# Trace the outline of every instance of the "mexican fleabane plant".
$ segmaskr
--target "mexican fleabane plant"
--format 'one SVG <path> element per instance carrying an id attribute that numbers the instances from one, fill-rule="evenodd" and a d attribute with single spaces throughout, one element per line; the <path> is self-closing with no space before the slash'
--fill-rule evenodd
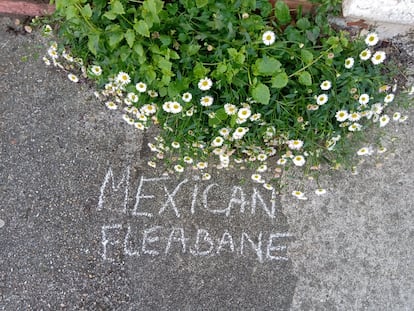
<path id="1" fill-rule="evenodd" d="M 206 168 L 222 169 L 237 164 L 251 163 L 256 170 L 251 179 L 272 190 L 271 180 L 279 174 L 283 166 L 289 165 L 318 168 L 323 159 L 334 162 L 349 149 L 349 138 L 373 124 L 383 128 L 391 118 L 385 113 L 387 105 L 393 103 L 392 73 L 387 68 L 388 61 L 385 52 L 378 48 L 379 42 L 377 33 L 370 33 L 364 38 L 351 38 L 347 32 L 332 30 L 325 16 L 326 7 L 320 6 L 320 14 L 303 14 L 299 8 L 293 15 L 285 2 L 277 1 L 273 7 L 268 0 L 184 0 L 172 1 L 150 0 L 139 1 L 125 0 L 56 0 L 57 29 L 60 45 L 52 44 L 44 61 L 65 68 L 60 59 L 82 70 L 82 75 L 95 80 L 102 90 L 97 94 L 105 103 L 108 108 L 121 110 L 124 120 L 139 130 L 144 130 L 155 124 L 161 131 L 148 146 L 154 153 L 154 158 L 148 164 L 155 167 L 157 159 L 164 159 L 175 172 L 183 172 L 186 166 L 201 170 L 205 179 L 211 178 Z M 76 83 L 80 79 L 71 72 L 68 77 Z M 299 190 L 297 198 L 304 198 Z M 270 166 L 276 167 L 276 176 Z"/>

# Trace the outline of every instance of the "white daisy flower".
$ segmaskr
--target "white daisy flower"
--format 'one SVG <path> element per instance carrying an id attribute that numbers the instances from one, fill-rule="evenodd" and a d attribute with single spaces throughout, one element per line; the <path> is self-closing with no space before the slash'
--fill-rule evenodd
<path id="1" fill-rule="evenodd" d="M 43 34 L 48 35 L 50 35 L 52 32 L 52 27 L 49 25 L 44 25 L 43 30 L 42 29 Z"/>
<path id="2" fill-rule="evenodd" d="M 275 33 L 272 31 L 266 31 L 262 36 L 262 40 L 264 44 L 268 46 L 272 45 L 275 41 L 276 37 Z"/>
<path id="3" fill-rule="evenodd" d="M 200 103 L 202 106 L 207 107 L 211 106 L 212 105 L 214 100 L 212 96 L 205 96 L 201 98 Z"/>
<path id="4" fill-rule="evenodd" d="M 326 194 L 327 193 L 326 189 L 320 188 L 319 188 L 315 190 L 315 194 L 319 196 L 322 195 Z"/>
<path id="5" fill-rule="evenodd" d="M 146 93 L 152 98 L 158 97 L 158 93 L 157 92 L 153 90 L 150 90 Z"/>
<path id="6" fill-rule="evenodd" d="M 175 171 L 180 173 L 184 171 L 184 167 L 182 165 L 178 164 L 174 166 L 174 169 Z"/>
<path id="7" fill-rule="evenodd" d="M 136 122 L 134 125 L 137 129 L 142 130 L 146 129 L 145 128 L 145 126 L 140 122 Z"/>
<path id="8" fill-rule="evenodd" d="M 182 106 L 177 102 L 171 102 L 170 105 L 170 112 L 174 114 L 180 113 L 182 110 Z"/>
<path id="9" fill-rule="evenodd" d="M 150 167 L 155 168 L 156 168 L 156 163 L 153 161 L 148 161 L 147 163 Z"/>
<path id="10" fill-rule="evenodd" d="M 364 110 L 366 111 L 361 111 L 361 117 L 364 117 L 369 120 L 371 119 L 374 113 L 370 110 Z"/>
<path id="11" fill-rule="evenodd" d="M 112 101 L 109 101 L 104 104 L 108 107 L 106 108 L 109 108 L 110 110 L 114 110 L 118 108 L 116 104 Z"/>
<path id="12" fill-rule="evenodd" d="M 267 159 L 267 155 L 263 153 L 261 153 L 257 156 L 257 160 L 261 162 L 265 161 Z"/>
<path id="13" fill-rule="evenodd" d="M 261 114 L 260 113 L 256 113 L 254 114 L 250 117 L 250 121 L 254 122 L 255 121 L 259 121 L 261 117 Z"/>
<path id="14" fill-rule="evenodd" d="M 192 164 L 193 163 L 193 159 L 192 158 L 188 156 L 184 156 L 183 159 L 184 162 L 188 164 Z"/>
<path id="15" fill-rule="evenodd" d="M 138 95 L 134 94 L 136 93 L 131 92 L 127 94 L 127 98 L 132 102 L 134 103 L 138 102 Z"/>
<path id="16" fill-rule="evenodd" d="M 147 89 L 147 85 L 146 84 L 142 82 L 138 82 L 135 86 L 137 91 L 141 93 L 146 92 Z"/>
<path id="17" fill-rule="evenodd" d="M 227 102 L 224 106 L 225 111 L 227 115 L 233 115 L 237 113 L 237 107 L 235 105 L 228 103 Z"/>
<path id="18" fill-rule="evenodd" d="M 379 120 L 380 124 L 379 126 L 382 127 L 386 126 L 388 124 L 390 120 L 389 116 L 385 114 L 386 115 L 382 115 Z"/>
<path id="19" fill-rule="evenodd" d="M 198 83 L 198 88 L 203 91 L 211 89 L 211 88 L 213 84 L 212 80 L 206 77 L 205 78 L 200 80 Z"/>
<path id="20" fill-rule="evenodd" d="M 190 117 L 193 116 L 194 112 L 194 107 L 193 106 L 185 112 L 186 116 Z"/>
<path id="21" fill-rule="evenodd" d="M 285 158 L 279 158 L 276 163 L 279 165 L 285 165 L 287 163 L 287 159 Z"/>
<path id="22" fill-rule="evenodd" d="M 382 113 L 383 109 L 383 105 L 380 103 L 376 103 L 371 106 L 371 111 L 377 115 L 380 115 Z"/>
<path id="23" fill-rule="evenodd" d="M 360 148 L 357 152 L 357 155 L 362 156 L 367 156 L 372 154 L 373 152 L 372 148 L 370 147 L 364 147 Z"/>
<path id="24" fill-rule="evenodd" d="M 361 119 L 361 117 L 360 113 L 356 112 L 353 112 L 348 115 L 348 120 L 352 122 L 353 122 L 357 121 Z"/>
<path id="25" fill-rule="evenodd" d="M 391 103 L 394 99 L 395 95 L 393 93 L 389 93 L 391 94 L 386 95 L 384 99 L 384 103 Z"/>
<path id="26" fill-rule="evenodd" d="M 350 57 L 345 60 L 345 65 L 344 65 L 346 69 L 351 69 L 353 67 L 354 63 L 354 58 Z"/>
<path id="27" fill-rule="evenodd" d="M 274 188 L 271 184 L 267 183 L 265 183 L 264 182 L 263 187 L 268 190 L 273 190 Z"/>
<path id="28" fill-rule="evenodd" d="M 405 116 L 401 116 L 399 120 L 400 124 L 401 123 L 405 122 L 408 118 L 408 117 L 406 114 Z"/>
<path id="29" fill-rule="evenodd" d="M 361 124 L 354 122 L 356 123 L 351 123 L 353 124 L 349 125 L 348 130 L 352 132 L 355 131 L 360 131 L 362 129 L 362 125 Z"/>
<path id="30" fill-rule="evenodd" d="M 370 98 L 368 94 L 362 94 L 360 95 L 358 100 L 361 105 L 364 105 L 368 103 L 370 99 Z"/>
<path id="31" fill-rule="evenodd" d="M 214 147 L 219 147 L 223 145 L 224 141 L 224 140 L 221 136 L 217 136 L 212 142 L 211 145 Z"/>
<path id="32" fill-rule="evenodd" d="M 63 50 L 62 53 L 62 57 L 64 58 L 69 62 L 73 62 L 74 59 L 73 58 L 68 52 L 65 51 L 67 50 Z"/>
<path id="33" fill-rule="evenodd" d="M 180 143 L 176 141 L 175 141 L 171 143 L 172 148 L 176 149 L 180 148 Z"/>
<path id="34" fill-rule="evenodd" d="M 371 51 L 368 49 L 364 49 L 359 55 L 360 59 L 364 61 L 370 59 L 371 57 Z"/>
<path id="35" fill-rule="evenodd" d="M 184 93 L 182 96 L 182 100 L 185 102 L 190 102 L 192 99 L 192 94 L 188 92 Z"/>
<path id="36" fill-rule="evenodd" d="M 377 153 L 381 154 L 386 152 L 387 150 L 387 148 L 382 146 L 378 148 Z"/>
<path id="37" fill-rule="evenodd" d="M 296 197 L 298 199 L 303 200 L 307 200 L 307 198 L 306 198 L 304 193 L 300 191 L 296 190 L 292 192 L 292 195 Z"/>
<path id="38" fill-rule="evenodd" d="M 297 155 L 292 158 L 293 163 L 297 166 L 302 166 L 304 165 L 306 161 L 304 157 L 301 155 Z"/>
<path id="39" fill-rule="evenodd" d="M 227 128 L 222 128 L 219 130 L 219 134 L 223 137 L 225 138 L 228 137 L 229 133 L 230 135 L 230 130 Z"/>
<path id="40" fill-rule="evenodd" d="M 127 122 L 129 125 L 133 125 L 135 122 L 133 119 L 126 114 L 122 115 L 122 117 L 126 123 Z"/>
<path id="41" fill-rule="evenodd" d="M 266 172 L 268 168 L 266 164 L 264 164 L 260 165 L 257 169 L 257 172 L 261 173 Z"/>
<path id="42" fill-rule="evenodd" d="M 59 55 L 58 56 L 58 52 L 54 48 L 50 47 L 47 52 L 50 57 L 55 60 L 57 59 Z"/>
<path id="43" fill-rule="evenodd" d="M 239 118 L 243 120 L 245 120 L 251 116 L 251 112 L 250 108 L 240 108 L 237 113 L 238 117 Z"/>
<path id="44" fill-rule="evenodd" d="M 232 135 L 233 139 L 238 140 L 242 138 L 243 138 L 244 135 L 248 132 L 248 128 L 243 127 L 239 127 L 237 128 L 236 128 Z"/>
<path id="45" fill-rule="evenodd" d="M 332 85 L 331 81 L 327 80 L 323 81 L 320 85 L 320 88 L 323 90 L 328 90 L 330 89 Z"/>
<path id="46" fill-rule="evenodd" d="M 348 110 L 340 110 L 336 112 L 335 116 L 337 120 L 337 121 L 342 122 L 346 121 L 348 119 L 348 115 L 349 115 L 347 111 Z"/>
<path id="47" fill-rule="evenodd" d="M 127 73 L 123 72 L 119 72 L 115 79 L 115 81 L 121 85 L 121 86 L 129 84 L 131 80 L 129 75 Z"/>
<path id="48" fill-rule="evenodd" d="M 206 181 L 211 179 L 211 175 L 209 173 L 205 173 L 201 175 L 203 176 L 200 178 L 204 181 Z"/>
<path id="49" fill-rule="evenodd" d="M 146 104 L 141 108 L 143 113 L 146 115 L 151 115 L 155 114 L 157 110 L 157 106 L 154 104 Z"/>
<path id="50" fill-rule="evenodd" d="M 45 55 L 42 59 L 45 65 L 50 66 L 51 64 L 50 60 L 49 60 Z"/>
<path id="51" fill-rule="evenodd" d="M 384 51 L 379 51 L 375 52 L 371 59 L 372 63 L 375 65 L 377 65 L 381 63 L 386 59 L 386 55 Z"/>
<path id="52" fill-rule="evenodd" d="M 324 105 L 328 100 L 328 95 L 324 94 L 319 94 L 321 95 L 318 95 L 316 100 L 318 105 Z"/>
<path id="53" fill-rule="evenodd" d="M 393 117 L 392 117 L 394 121 L 399 121 L 401 117 L 401 113 L 397 112 L 396 111 L 393 115 Z"/>
<path id="54" fill-rule="evenodd" d="M 197 168 L 202 170 L 203 169 L 207 168 L 208 167 L 208 163 L 206 162 L 198 162 L 196 165 Z"/>
<path id="55" fill-rule="evenodd" d="M 102 73 L 102 69 L 101 67 L 97 65 L 93 65 L 90 69 L 91 73 L 96 76 L 100 76 Z"/>
<path id="56" fill-rule="evenodd" d="M 294 140 L 289 140 L 288 143 L 288 148 L 292 150 L 299 150 L 301 149 L 303 145 L 303 141 L 298 139 Z"/>
<path id="57" fill-rule="evenodd" d="M 264 183 L 265 181 L 263 180 L 261 175 L 259 174 L 253 174 L 252 173 L 251 178 L 254 182 L 260 183 Z"/>
<path id="58" fill-rule="evenodd" d="M 365 43 L 369 46 L 373 46 L 377 44 L 379 40 L 379 38 L 377 34 L 375 33 L 369 33 L 365 39 Z"/>
<path id="59" fill-rule="evenodd" d="M 71 73 L 69 74 L 68 75 L 68 79 L 72 81 L 73 82 L 77 83 L 79 80 L 79 78 L 75 75 Z"/>

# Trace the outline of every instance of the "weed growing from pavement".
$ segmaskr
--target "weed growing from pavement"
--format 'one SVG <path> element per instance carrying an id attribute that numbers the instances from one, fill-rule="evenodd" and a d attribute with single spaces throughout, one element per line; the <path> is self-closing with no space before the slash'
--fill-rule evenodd
<path id="1" fill-rule="evenodd" d="M 250 179 L 270 190 L 274 188 L 283 172 L 290 166 L 303 167 L 306 172 L 319 170 L 324 161 L 336 168 L 356 153 L 363 157 L 382 150 L 369 145 L 356 151 L 352 141 L 370 127 L 384 128 L 390 121 L 403 122 L 408 118 L 397 112 L 390 116 L 386 109 L 395 103 L 396 86 L 393 79 L 396 74 L 385 52 L 379 48 L 380 42 L 377 34 L 372 32 L 362 38 L 351 38 L 347 32 L 332 30 L 325 16 L 329 6 L 339 1 L 323 1 L 316 14 L 304 14 L 299 8 L 293 16 L 284 1 L 277 1 L 273 9 L 268 0 L 186 0 L 172 1 L 150 0 L 138 1 L 116 0 L 56 0 L 56 29 L 60 43 L 52 42 L 44 59 L 45 63 L 67 70 L 69 79 L 74 82 L 87 78 L 95 80 L 100 89 L 96 94 L 109 109 L 122 111 L 123 120 L 138 130 L 145 130 L 152 126 L 159 126 L 160 132 L 148 146 L 155 155 L 147 164 L 155 168 L 160 161 L 164 161 L 169 169 L 179 174 L 189 168 L 199 170 L 203 179 L 210 179 L 212 171 L 236 167 L 248 167 L 253 171 Z M 303 192 L 295 190 L 292 194 L 299 199 L 307 199 Z M 319 187 L 314 193 L 322 196 L 327 191 Z M 54 31 L 48 25 L 43 28 L 47 35 Z"/>

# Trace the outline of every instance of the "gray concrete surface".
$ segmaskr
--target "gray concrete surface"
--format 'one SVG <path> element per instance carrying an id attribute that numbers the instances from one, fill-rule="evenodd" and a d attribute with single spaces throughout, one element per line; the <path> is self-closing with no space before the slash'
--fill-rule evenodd
<path id="1" fill-rule="evenodd" d="M 369 158 L 362 164 L 358 175 L 340 171 L 330 172 L 319 181 L 329 192 L 323 197 L 309 196 L 309 201 L 298 201 L 289 195 L 276 196 L 249 183 L 239 182 L 250 173 L 227 171 L 205 182 L 190 173 L 177 178 L 147 169 L 148 152 L 145 146 L 149 138 L 134 130 L 96 101 L 87 85 L 71 83 L 63 73 L 44 66 L 39 57 L 45 50 L 37 35 L 16 35 L 5 30 L 9 19 L 0 18 L 0 38 L 0 220 L 0 310 L 410 310 L 414 309 L 413 178 L 413 111 L 408 111 L 411 121 L 389 128 L 389 135 L 398 140 L 387 145 L 389 151 L 384 155 Z M 310 193 L 317 183 L 304 180 L 302 189 Z M 410 49 L 414 40 L 406 37 L 403 46 Z"/>

